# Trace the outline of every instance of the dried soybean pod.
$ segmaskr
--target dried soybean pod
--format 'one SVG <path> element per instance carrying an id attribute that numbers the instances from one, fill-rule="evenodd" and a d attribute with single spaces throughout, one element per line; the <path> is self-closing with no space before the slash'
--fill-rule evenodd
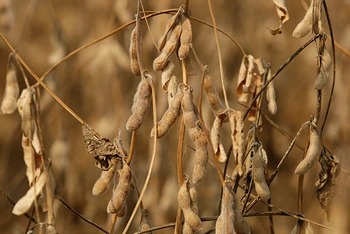
<path id="1" fill-rule="evenodd" d="M 332 60 L 330 55 L 328 51 L 325 48 L 323 54 L 321 57 L 322 58 L 321 67 L 319 72 L 315 80 L 314 84 L 314 88 L 318 90 L 320 90 L 327 84 L 331 71 Z"/>
<path id="2" fill-rule="evenodd" d="M 17 100 L 19 96 L 19 87 L 17 79 L 17 74 L 15 65 L 13 61 L 14 52 L 9 55 L 7 66 L 6 82 L 4 94 L 3 99 L 1 103 L 1 109 L 0 114 L 10 114 L 14 112 L 17 108 Z"/>
<path id="3" fill-rule="evenodd" d="M 274 86 L 274 81 L 272 80 L 267 87 L 266 94 L 267 99 L 268 103 L 268 109 L 271 114 L 275 114 L 277 111 L 277 107 L 275 91 Z M 271 73 L 271 69 L 269 69 L 268 74 L 267 81 L 271 80 L 272 76 Z"/>
<path id="4" fill-rule="evenodd" d="M 181 60 L 185 59 L 188 55 L 191 43 L 192 43 L 192 29 L 190 19 L 185 16 L 186 15 L 181 15 L 181 23 L 182 29 L 180 39 L 180 46 L 178 52 L 178 56 L 180 60 Z"/>
<path id="5" fill-rule="evenodd" d="M 294 30 L 292 36 L 296 38 L 300 38 L 306 36 L 310 31 L 313 25 L 313 17 L 314 1 L 316 0 L 311 0 L 310 6 L 309 7 L 302 21 L 300 22 L 299 23 Z"/>
<path id="6" fill-rule="evenodd" d="M 184 84 L 180 84 L 179 87 L 180 89 L 183 93 L 183 97 L 181 102 L 181 106 L 183 113 L 184 122 L 186 126 L 189 131 L 192 130 L 196 129 L 196 124 L 198 120 L 199 122 L 198 112 L 197 108 L 194 103 L 192 93 L 193 90 L 191 86 Z M 190 135 L 190 136 L 193 141 L 195 140 L 194 135 Z"/>
<path id="7" fill-rule="evenodd" d="M 184 5 L 181 5 L 177 13 L 169 19 L 166 25 L 166 29 L 164 33 L 161 37 L 158 42 L 158 47 L 160 51 L 162 51 L 166 42 L 167 36 L 168 34 L 174 27 L 178 22 L 182 11 L 183 11 L 184 7 Z"/>
<path id="8" fill-rule="evenodd" d="M 100 177 L 95 183 L 92 190 L 92 194 L 95 196 L 98 196 L 104 194 L 108 189 L 111 183 L 111 182 L 115 175 L 115 170 L 116 168 L 114 164 L 108 171 L 102 171 Z"/>
<path id="9" fill-rule="evenodd" d="M 149 211 L 146 209 L 142 209 L 141 212 L 141 219 L 138 231 L 144 231 L 150 229 L 152 227 L 149 219 Z M 150 234 L 153 232 L 149 231 L 151 232 L 144 232 L 147 234 L 147 233 Z"/>
<path id="10" fill-rule="evenodd" d="M 261 144 L 260 144 L 253 158 L 252 169 L 253 176 L 254 180 L 255 190 L 262 200 L 266 202 L 270 197 L 270 190 L 266 182 L 265 172 L 265 168 L 267 164 L 267 156 L 265 150 L 263 149 Z"/>
<path id="11" fill-rule="evenodd" d="M 130 184 L 132 179 L 132 172 L 129 166 L 125 163 L 121 171 L 119 182 L 114 191 L 111 199 L 109 203 L 108 202 L 107 212 L 110 213 L 117 213 L 122 209 L 129 192 L 130 188 Z"/>
<path id="12" fill-rule="evenodd" d="M 127 212 L 127 205 L 125 201 L 122 207 L 117 214 L 118 217 L 125 217 L 125 216 Z"/>
<path id="13" fill-rule="evenodd" d="M 170 36 L 165 45 L 159 56 L 153 61 L 153 67 L 154 71 L 159 71 L 163 69 L 166 65 L 168 61 L 169 56 L 173 53 L 177 46 L 181 33 L 181 25 L 179 24 L 177 24 L 172 31 Z"/>
<path id="14" fill-rule="evenodd" d="M 204 78 L 204 83 L 203 85 L 207 95 L 207 100 L 212 110 L 216 116 L 217 116 L 225 111 L 225 108 L 220 99 L 214 85 L 212 80 L 207 71 Z M 207 66 L 205 66 L 204 69 L 207 70 Z"/>
<path id="15" fill-rule="evenodd" d="M 157 138 L 160 138 L 164 136 L 169 130 L 175 122 L 178 117 L 179 117 L 181 108 L 181 101 L 183 97 L 183 93 L 179 89 L 169 107 L 169 108 L 164 114 L 161 120 L 158 122 L 157 127 Z M 154 136 L 154 129 L 152 129 L 151 137 L 152 136 Z"/>
<path id="16" fill-rule="evenodd" d="M 195 163 L 192 174 L 192 179 L 194 186 L 202 181 L 203 181 L 207 173 L 207 164 L 208 160 L 207 141 L 205 135 L 201 135 L 196 139 L 195 143 L 196 147 L 195 158 Z"/>
<path id="17" fill-rule="evenodd" d="M 300 162 L 296 169 L 294 173 L 297 174 L 301 175 L 307 172 L 313 165 L 316 158 L 321 154 L 322 148 L 322 144 L 320 134 L 318 133 L 317 126 L 316 126 L 312 123 L 310 123 L 309 131 L 309 135 L 310 139 L 309 140 L 309 146 L 307 150 L 305 158 Z"/>
<path id="18" fill-rule="evenodd" d="M 193 231 L 200 230 L 201 228 L 201 221 L 197 214 L 191 209 L 191 199 L 188 188 L 188 179 L 186 176 L 184 182 L 181 186 L 179 190 L 178 195 L 177 197 L 179 206 L 183 212 L 184 216 L 184 220 L 191 229 Z"/>
<path id="19" fill-rule="evenodd" d="M 130 37 L 129 55 L 130 57 L 130 65 L 132 73 L 136 76 L 140 76 L 141 74 L 140 68 L 138 60 L 137 51 L 139 48 L 137 47 L 141 45 L 141 31 L 140 31 L 137 22 L 136 25 L 134 29 L 132 31 Z M 137 33 L 139 36 L 139 41 L 137 41 Z"/>
<path id="20" fill-rule="evenodd" d="M 132 108 L 132 114 L 128 120 L 126 124 L 126 129 L 130 131 L 134 131 L 138 129 L 142 124 L 147 113 L 149 108 L 152 96 L 152 92 L 151 87 L 148 82 L 147 79 L 152 79 L 151 75 L 147 74 L 146 74 L 144 78 L 143 77 L 137 88 L 137 91 L 134 97 Z"/>
<path id="21" fill-rule="evenodd" d="M 226 181 L 225 180 L 225 185 L 223 189 L 223 193 L 221 203 L 221 207 L 220 214 L 216 222 L 216 233 L 235 233 L 234 230 L 234 222 L 235 216 L 234 218 L 233 203 L 233 193 L 227 185 Z"/>
<path id="22" fill-rule="evenodd" d="M 251 232 L 249 227 L 242 215 L 242 208 L 236 196 L 237 195 L 233 193 L 233 202 L 232 206 L 234 213 L 234 228 L 236 233 L 239 234 L 250 234 Z M 232 192 L 232 189 L 231 190 Z"/>

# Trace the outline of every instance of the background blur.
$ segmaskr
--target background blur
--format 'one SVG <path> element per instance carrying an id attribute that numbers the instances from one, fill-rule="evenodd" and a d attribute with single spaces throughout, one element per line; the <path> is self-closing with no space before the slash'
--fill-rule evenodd
<path id="1" fill-rule="evenodd" d="M 0 20 L 1 32 L 39 77 L 63 56 L 77 48 L 102 36 L 133 19 L 136 12 L 136 1 L 120 0 L 69 0 L 28 1 L 12 0 L 8 9 L 4 11 L 8 20 Z M 84 50 L 58 66 L 45 81 L 56 94 L 85 121 L 105 138 L 113 139 L 120 128 L 124 146 L 128 148 L 131 135 L 125 128 L 125 124 L 131 113 L 132 100 L 139 80 L 130 73 L 128 52 L 131 26 L 117 34 Z M 94 197 L 90 191 L 101 172 L 94 165 L 94 158 L 86 152 L 81 132 L 81 125 L 42 89 L 41 107 L 46 153 L 51 159 L 56 185 L 56 194 L 82 215 L 108 230 L 109 220 L 106 209 L 112 190 L 101 197 Z M 291 55 L 312 36 L 297 40 L 291 36 L 296 25 L 303 18 L 305 11 L 300 1 L 286 1 L 291 19 L 283 26 L 281 35 L 272 36 L 267 28 L 278 28 L 278 18 L 272 0 L 257 1 L 253 0 L 239 1 L 212 0 L 218 27 L 236 39 L 248 54 L 263 58 L 272 65 L 272 72 L 276 71 Z M 304 186 L 305 215 L 311 220 L 344 231 L 335 233 L 349 233 L 350 188 L 349 179 L 350 126 L 349 122 L 350 106 L 350 58 L 336 49 L 337 67 L 337 81 L 331 109 L 323 137 L 323 144 L 340 159 L 343 169 L 338 178 L 338 193 L 333 206 L 332 217 L 328 223 L 325 212 L 319 206 L 314 189 L 320 167 L 318 162 L 305 177 Z M 278 109 L 277 115 L 269 116 L 282 128 L 294 136 L 302 124 L 314 113 L 316 101 L 316 91 L 312 88 L 317 71 L 316 48 L 314 43 L 301 53 L 275 80 Z M 178 121 L 167 136 L 159 140 L 156 161 L 150 184 L 144 198 L 144 205 L 150 212 L 150 218 L 153 226 L 164 225 L 175 221 L 177 206 L 176 195 L 179 188 L 176 175 L 176 150 L 179 125 Z M 0 187 L 16 201 L 24 195 L 28 189 L 21 145 L 20 117 L 16 111 L 13 115 L 0 115 Z M 302 151 L 295 147 L 271 187 L 273 204 L 287 211 L 297 212 L 297 176 L 293 173 L 302 155 Z M 192 20 L 193 44 L 203 64 L 207 64 L 218 91 L 222 98 L 218 59 L 213 29 Z M 220 40 L 223 56 L 226 89 L 231 107 L 242 110 L 235 93 L 238 71 L 243 56 L 235 44 L 220 33 Z M 149 166 L 152 149 L 152 140 L 150 133 L 152 126 L 151 110 L 137 135 L 135 156 L 131 164 L 141 190 Z M 215 168 L 209 162 L 207 179 L 197 187 L 200 217 L 218 215 L 220 184 Z M 336 41 L 350 52 L 350 0 L 327 2 Z M 291 142 L 263 119 L 263 131 L 258 134 L 269 156 L 268 168 L 271 174 Z M 166 93 L 161 89 L 160 74 L 152 71 L 152 62 L 158 53 L 143 21 L 143 61 L 156 82 L 158 119 L 167 110 Z M 97 229 L 84 222 L 57 201 L 54 203 L 58 233 L 99 233 Z M 23 216 L 16 216 L 11 213 L 13 207 L 5 197 L 0 196 L 0 229 L 2 233 L 24 233 L 28 220 Z M 192 0 L 189 6 L 192 16 L 211 23 L 207 1 Z M 4 42 L 0 42 L 0 98 L 3 94 L 9 50 Z M 156 11 L 178 7 L 185 1 L 149 0 L 144 2 L 146 10 Z M 152 34 L 156 41 L 162 34 L 170 15 L 164 14 L 149 19 Z M 276 233 L 290 233 L 296 222 L 295 218 L 280 216 L 274 218 Z M 268 217 L 248 217 L 247 221 L 253 233 L 268 233 Z M 119 233 L 125 225 L 137 199 L 135 192 L 130 192 L 128 199 L 128 213 L 126 217 L 118 220 L 115 234 Z M 185 157 L 185 173 L 190 175 L 193 165 L 193 151 L 188 147 Z M 197 101 L 201 73 L 198 68 L 198 75 L 189 78 L 189 82 L 194 88 Z M 210 128 L 213 116 L 205 99 L 203 105 L 206 126 Z M 222 138 L 227 149 L 230 143 L 229 127 L 225 124 Z M 324 116 L 330 88 L 330 81 L 324 90 L 322 112 Z M 175 75 L 181 80 L 180 64 L 173 58 L 176 66 Z M 203 231 L 215 227 L 215 222 L 205 222 Z M 333 232 L 314 226 L 315 233 L 331 233 Z M 251 211 L 267 211 L 266 207 L 259 204 Z M 138 214 L 129 233 L 135 231 L 139 222 Z M 298 141 L 303 147 L 306 143 L 306 132 Z M 173 229 L 166 229 L 158 233 L 173 233 Z M 19 74 L 20 88 L 26 87 Z M 1 10 L 7 1 L 0 0 Z M 36 82 L 28 75 L 31 85 Z M 187 141 L 189 146 L 193 146 L 192 141 Z M 324 27 L 328 28 L 324 17 Z M 331 51 L 329 42 L 326 47 Z M 229 166 L 229 175 L 233 172 Z"/>

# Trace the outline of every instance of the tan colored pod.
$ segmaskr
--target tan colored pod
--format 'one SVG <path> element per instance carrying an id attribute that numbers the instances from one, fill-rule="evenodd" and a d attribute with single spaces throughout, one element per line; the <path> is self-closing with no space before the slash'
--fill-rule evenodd
<path id="1" fill-rule="evenodd" d="M 130 66 L 132 73 L 136 76 L 140 76 L 141 74 L 140 68 L 138 60 L 137 52 L 138 48 L 141 44 L 141 32 L 137 26 L 138 26 L 137 23 L 135 27 L 132 31 L 130 37 L 129 55 L 130 59 Z M 139 35 L 139 41 L 137 41 L 137 32 Z"/>
<path id="2" fill-rule="evenodd" d="M 0 114 L 10 114 L 14 112 L 17 108 L 17 100 L 19 96 L 19 87 L 17 79 L 17 73 L 15 65 L 13 61 L 13 58 L 14 54 L 12 53 L 9 55 L 7 67 L 6 81 L 4 95 L 1 103 Z"/>
<path id="3" fill-rule="evenodd" d="M 152 95 L 152 91 L 151 87 L 146 79 L 152 79 L 152 77 L 148 74 L 145 75 L 150 77 L 148 78 L 142 78 L 142 79 L 137 88 L 137 91 L 134 97 L 134 99 L 132 107 L 132 114 L 128 120 L 126 124 L 126 129 L 129 131 L 134 131 L 138 129 L 142 124 L 147 113 L 151 102 Z"/>
<path id="4" fill-rule="evenodd" d="M 296 27 L 293 32 L 292 36 L 296 38 L 300 38 L 305 36 L 310 32 L 313 25 L 313 17 L 314 1 L 316 0 L 311 0 L 311 3 L 303 19 Z"/>
<path id="5" fill-rule="evenodd" d="M 267 87 L 266 91 L 266 95 L 268 103 L 268 109 L 271 114 L 276 114 L 277 110 L 276 96 L 274 86 L 274 81 L 272 80 Z M 272 76 L 271 73 L 271 69 L 269 69 L 268 74 L 267 81 L 271 80 Z"/>
<path id="6" fill-rule="evenodd" d="M 186 177 L 184 182 L 181 186 L 179 190 L 178 195 L 177 197 L 179 206 L 183 212 L 184 216 L 184 220 L 187 224 L 193 231 L 200 230 L 201 228 L 201 221 L 197 214 L 191 209 L 191 199 L 188 188 L 188 177 L 187 179 Z"/>
<path id="7" fill-rule="evenodd" d="M 150 229 L 152 227 L 149 219 L 149 213 L 147 209 L 143 209 L 141 212 L 141 219 L 138 231 L 144 231 Z M 144 232 L 147 234 L 151 234 L 153 232 Z"/>
<path id="8" fill-rule="evenodd" d="M 327 83 L 330 76 L 332 64 L 332 59 L 327 49 L 324 49 L 324 52 L 322 56 L 320 57 L 322 58 L 321 67 L 319 72 L 315 80 L 314 84 L 314 88 L 317 90 L 321 90 Z"/>
<path id="9" fill-rule="evenodd" d="M 216 222 L 216 233 L 235 233 L 234 226 L 234 219 L 235 219 L 234 215 L 233 206 L 233 202 L 234 196 L 232 191 L 229 190 L 231 189 L 227 187 L 226 182 L 228 181 L 225 181 L 225 185 L 223 188 L 223 193 L 221 201 L 221 205 L 220 214 Z"/>
<path id="10" fill-rule="evenodd" d="M 111 199 L 109 203 L 108 202 L 107 212 L 110 213 L 117 213 L 122 209 L 126 199 L 129 193 L 131 181 L 132 179 L 132 172 L 129 166 L 125 163 L 121 171 L 120 176 L 119 182 L 114 191 Z"/>
<path id="11" fill-rule="evenodd" d="M 192 29 L 190 19 L 185 16 L 186 15 L 181 15 L 181 23 L 182 29 L 180 39 L 180 46 L 178 52 L 178 56 L 180 60 L 181 60 L 185 59 L 188 55 L 191 43 L 192 43 Z"/>
<path id="12" fill-rule="evenodd" d="M 266 202 L 270 197 L 270 190 L 267 184 L 265 174 L 265 170 L 267 163 L 267 156 L 265 151 L 262 147 L 262 145 L 260 145 L 255 154 L 253 158 L 252 167 L 252 171 L 254 180 L 255 190 L 262 200 Z"/>
<path id="13" fill-rule="evenodd" d="M 217 92 L 214 85 L 212 80 L 208 73 L 207 73 L 204 78 L 204 83 L 203 85 L 207 95 L 207 100 L 212 110 L 216 116 L 217 116 L 225 111 L 225 108 L 221 101 Z"/>
<path id="14" fill-rule="evenodd" d="M 174 52 L 178 43 L 181 33 L 181 25 L 179 24 L 175 26 L 171 33 L 171 34 L 159 56 L 153 61 L 153 67 L 154 71 L 158 71 L 163 70 L 163 69 L 166 65 L 168 63 L 168 59 L 170 55 Z"/>
<path id="15" fill-rule="evenodd" d="M 157 127 L 157 138 L 160 138 L 166 135 L 166 134 L 174 124 L 179 116 L 180 116 L 181 106 L 181 101 L 183 97 L 183 93 L 179 89 L 170 105 L 169 109 L 165 112 L 161 120 L 158 122 Z M 152 129 L 151 136 L 154 136 L 154 129 Z"/>
<path id="16" fill-rule="evenodd" d="M 111 182 L 115 175 L 115 171 L 116 167 L 114 166 L 113 166 L 107 171 L 102 171 L 100 177 L 95 183 L 92 190 L 92 194 L 95 196 L 99 196 L 105 194 L 109 187 L 111 183 Z"/>
<path id="17" fill-rule="evenodd" d="M 34 131 L 34 123 L 32 107 L 33 101 L 34 89 L 30 88 L 32 89 L 23 89 L 19 98 L 17 101 L 18 111 L 20 115 L 22 120 L 22 124 L 21 125 L 23 134 L 27 137 L 33 138 L 32 137 L 32 135 Z"/>
<path id="18" fill-rule="evenodd" d="M 161 52 L 162 51 L 166 43 L 166 40 L 169 32 L 173 29 L 176 24 L 178 24 L 180 16 L 184 9 L 184 5 L 181 5 L 177 13 L 168 20 L 166 25 L 166 29 L 164 33 L 161 37 L 158 42 L 158 48 Z"/>
<path id="19" fill-rule="evenodd" d="M 208 154 L 206 137 L 204 135 L 200 135 L 195 142 L 196 146 L 195 159 L 195 163 L 192 174 L 192 181 L 194 185 L 195 185 L 203 181 L 207 173 Z"/>
<path id="20" fill-rule="evenodd" d="M 309 147 L 307 150 L 305 158 L 299 163 L 294 173 L 297 174 L 301 175 L 307 172 L 313 165 L 317 157 L 321 154 L 322 148 L 321 136 L 318 132 L 317 127 L 313 124 L 311 122 L 309 132 L 310 137 L 309 142 Z"/>

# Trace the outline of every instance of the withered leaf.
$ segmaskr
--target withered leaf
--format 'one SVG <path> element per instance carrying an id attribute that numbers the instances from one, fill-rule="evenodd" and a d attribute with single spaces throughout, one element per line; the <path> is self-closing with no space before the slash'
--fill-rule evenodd
<path id="1" fill-rule="evenodd" d="M 101 169 L 104 170 L 108 170 L 113 166 L 112 159 L 113 157 L 119 160 L 123 159 L 121 154 L 117 148 L 110 140 L 106 138 L 102 138 L 99 134 L 86 123 L 85 122 L 82 126 L 82 131 L 84 139 L 84 144 L 85 142 L 88 152 L 89 153 L 95 155 L 96 162 L 95 165 Z"/>
<path id="2" fill-rule="evenodd" d="M 328 221 L 330 218 L 330 210 L 333 199 L 337 192 L 336 177 L 338 176 L 340 169 L 339 159 L 327 149 L 325 147 L 320 156 L 319 161 L 322 169 L 319 173 L 319 178 L 315 184 L 316 194 L 319 202 L 322 208 L 326 211 Z"/>

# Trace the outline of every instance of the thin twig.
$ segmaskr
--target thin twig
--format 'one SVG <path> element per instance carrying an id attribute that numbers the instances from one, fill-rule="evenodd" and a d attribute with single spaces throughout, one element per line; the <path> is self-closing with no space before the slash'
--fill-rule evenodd
<path id="1" fill-rule="evenodd" d="M 11 204 L 14 206 L 16 203 L 2 188 L 0 188 L 0 192 L 3 196 L 7 198 L 7 199 L 10 203 Z M 36 224 L 38 224 L 38 221 L 26 212 L 27 213 L 22 214 L 32 222 Z"/>
<path id="2" fill-rule="evenodd" d="M 335 87 L 336 79 L 336 62 L 335 49 L 335 45 L 333 31 L 332 27 L 328 10 L 327 6 L 326 1 L 323 0 L 323 5 L 325 10 L 327 21 L 328 24 L 331 37 L 332 51 L 333 69 L 333 74 L 332 85 L 328 103 L 326 110 L 325 116 L 322 125 L 321 129 L 320 134 L 322 137 L 322 133 L 325 126 L 330 109 L 333 96 Z"/>
<path id="3" fill-rule="evenodd" d="M 223 66 L 222 58 L 221 49 L 218 36 L 218 33 L 216 21 L 212 7 L 211 0 L 208 0 L 208 4 L 212 21 L 213 22 L 215 38 L 217 48 L 219 63 L 219 67 L 221 80 L 222 90 L 224 96 L 225 104 L 227 109 L 230 109 L 227 96 L 224 82 L 225 80 Z"/>
<path id="4" fill-rule="evenodd" d="M 103 229 L 103 228 L 91 221 L 80 214 L 75 210 L 71 207 L 64 201 L 56 195 L 54 195 L 55 198 L 61 202 L 59 203 L 61 203 L 67 208 L 75 214 L 80 218 L 91 225 L 95 227 L 101 231 L 108 234 L 109 232 Z"/>

